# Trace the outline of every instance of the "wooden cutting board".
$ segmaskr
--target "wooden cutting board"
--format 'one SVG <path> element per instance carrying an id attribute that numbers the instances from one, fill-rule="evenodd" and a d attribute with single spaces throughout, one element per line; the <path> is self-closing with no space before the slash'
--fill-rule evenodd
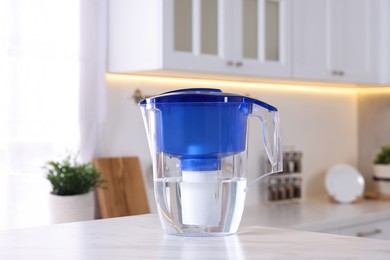
<path id="1" fill-rule="evenodd" d="M 139 160 L 137 157 L 118 157 L 116 158 L 99 158 L 94 160 L 93 164 L 96 169 L 101 172 L 101 178 L 108 181 L 103 185 L 107 189 L 98 188 L 96 191 L 98 204 L 100 212 L 101 218 L 107 218 L 143 214 L 150 213 L 144 182 Z"/>

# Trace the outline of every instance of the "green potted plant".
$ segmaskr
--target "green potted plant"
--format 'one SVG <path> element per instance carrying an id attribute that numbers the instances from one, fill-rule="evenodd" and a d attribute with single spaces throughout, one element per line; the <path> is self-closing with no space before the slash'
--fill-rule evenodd
<path id="1" fill-rule="evenodd" d="M 390 145 L 386 145 L 388 146 L 383 146 L 381 150 L 377 153 L 374 162 L 374 164 L 379 165 L 390 165 Z"/>
<path id="2" fill-rule="evenodd" d="M 377 153 L 374 162 L 374 180 L 376 184 L 377 190 L 380 194 L 386 195 L 390 195 L 390 145 L 385 145 L 387 146 L 383 146 L 381 150 Z"/>
<path id="3" fill-rule="evenodd" d="M 101 186 L 104 181 L 100 177 L 100 173 L 94 168 L 90 162 L 86 163 L 82 163 L 77 160 L 77 156 L 67 155 L 63 160 L 57 161 L 50 161 L 45 165 L 46 175 L 52 186 L 52 191 L 50 195 L 49 204 L 51 223 L 58 223 L 89 220 L 94 219 L 95 213 L 95 200 L 94 189 Z"/>

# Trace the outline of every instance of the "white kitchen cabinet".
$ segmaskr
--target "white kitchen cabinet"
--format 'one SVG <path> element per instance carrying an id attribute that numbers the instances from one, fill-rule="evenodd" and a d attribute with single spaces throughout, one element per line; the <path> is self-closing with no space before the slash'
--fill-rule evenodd
<path id="1" fill-rule="evenodd" d="M 108 72 L 117 73 L 142 73 L 191 72 L 276 77 L 291 77 L 290 42 L 290 0 L 146 0 L 142 1 L 132 0 L 110 0 L 109 5 L 109 29 Z"/>
<path id="2" fill-rule="evenodd" d="M 234 29 L 234 34 L 231 34 L 234 45 L 232 52 L 232 59 L 242 63 L 242 69 L 236 72 L 243 75 L 278 77 L 291 77 L 291 62 L 290 37 L 291 1 L 287 0 L 243 0 L 239 1 L 232 1 L 233 5 Z"/>
<path id="3" fill-rule="evenodd" d="M 383 1 L 378 0 L 295 0 L 293 4 L 293 52 L 294 56 L 293 67 L 293 77 L 298 79 L 325 80 L 343 82 L 366 83 L 381 83 L 382 77 L 380 69 L 384 57 L 383 50 L 388 46 L 382 46 L 385 35 L 384 30 L 386 23 L 383 19 L 385 15 L 382 13 Z"/>

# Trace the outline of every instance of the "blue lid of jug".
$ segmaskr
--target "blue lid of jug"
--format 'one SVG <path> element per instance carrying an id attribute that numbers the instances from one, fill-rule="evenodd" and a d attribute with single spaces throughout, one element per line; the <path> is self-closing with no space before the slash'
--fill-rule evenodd
<path id="1" fill-rule="evenodd" d="M 141 101 L 139 105 L 151 114 L 151 127 L 149 136 L 154 138 L 153 143 L 154 150 L 180 159 L 180 166 L 182 170 L 191 171 L 210 171 L 220 169 L 220 159 L 245 151 L 247 136 L 247 118 L 253 111 L 254 107 L 259 107 L 271 113 L 277 113 L 276 108 L 262 101 L 235 94 L 225 93 L 218 89 L 202 88 L 193 88 L 167 92 Z"/>
<path id="2" fill-rule="evenodd" d="M 180 103 L 185 102 L 203 102 L 207 103 L 218 102 L 226 103 L 231 102 L 250 103 L 254 103 L 270 111 L 277 111 L 277 108 L 264 102 L 244 96 L 239 95 L 230 93 L 223 93 L 220 89 L 206 88 L 192 88 L 188 89 L 182 89 L 166 92 L 154 97 L 142 100 L 139 104 L 140 106 L 144 106 L 147 104 Z"/>

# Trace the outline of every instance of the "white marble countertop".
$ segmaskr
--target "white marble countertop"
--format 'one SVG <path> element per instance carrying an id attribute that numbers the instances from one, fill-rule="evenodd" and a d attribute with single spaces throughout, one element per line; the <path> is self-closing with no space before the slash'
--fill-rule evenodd
<path id="1" fill-rule="evenodd" d="M 390 202 L 377 201 L 371 200 L 365 200 L 359 203 L 349 204 L 341 204 L 333 203 L 325 198 L 318 198 L 302 201 L 301 203 L 289 204 L 260 205 L 246 206 L 244 212 L 241 225 L 257 225 L 275 227 L 291 228 L 295 229 L 311 231 L 324 231 L 344 226 L 349 226 L 386 219 L 390 219 Z"/>
<path id="2" fill-rule="evenodd" d="M 92 259 L 96 260 L 103 259 L 218 259 L 291 259 L 390 259 L 390 242 L 378 240 L 340 236 L 335 235 L 257 226 L 244 226 L 240 227 L 238 234 L 224 237 L 180 237 L 164 235 L 156 214 L 82 222 L 39 227 L 0 231 L 0 259 L 5 260 L 29 259 L 33 260 L 58 259 L 81 259 L 85 260 Z"/>

